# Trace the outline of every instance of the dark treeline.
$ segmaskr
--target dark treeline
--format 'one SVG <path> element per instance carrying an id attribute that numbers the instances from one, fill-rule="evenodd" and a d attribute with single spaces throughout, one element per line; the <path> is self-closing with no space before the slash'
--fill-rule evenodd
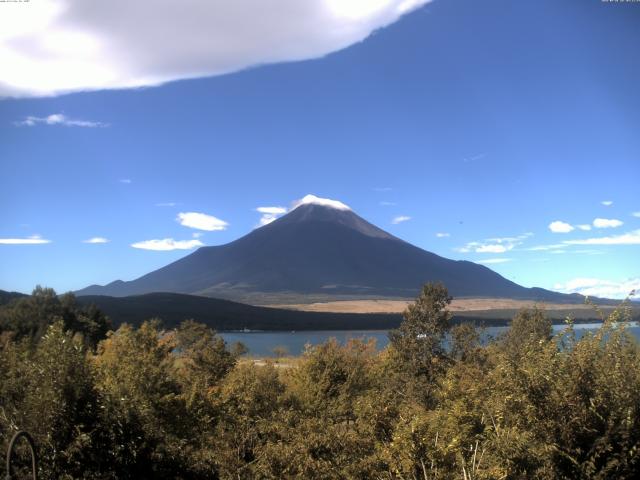
<path id="1" fill-rule="evenodd" d="M 625 306 L 611 314 L 600 331 L 577 339 L 570 324 L 559 337 L 552 337 L 551 322 L 541 309 L 524 310 L 517 314 L 508 333 L 488 345 L 480 345 L 478 333 L 470 324 L 453 325 L 447 307 L 450 301 L 444 286 L 429 284 L 404 314 L 402 325 L 390 334 L 390 346 L 378 353 L 372 343 L 355 340 L 342 347 L 335 340 L 308 349 L 302 357 L 287 364 L 256 365 L 241 358 L 242 348 L 230 348 L 208 327 L 189 320 L 170 330 L 153 320 L 136 327 L 124 324 L 114 331 L 98 309 L 78 305 L 72 296 L 56 297 L 52 290 L 37 289 L 32 296 L 12 300 L 0 310 L 0 448 L 18 428 L 33 433 L 41 458 L 40 478 L 49 479 L 465 479 L 586 479 L 637 478 L 640 468 L 640 350 L 635 339 L 624 329 Z M 443 349 L 443 338 L 451 334 L 451 348 Z"/>

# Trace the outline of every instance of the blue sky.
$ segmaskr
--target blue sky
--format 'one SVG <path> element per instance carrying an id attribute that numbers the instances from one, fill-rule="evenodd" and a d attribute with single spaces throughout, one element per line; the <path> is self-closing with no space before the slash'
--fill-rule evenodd
<path id="1" fill-rule="evenodd" d="M 63 292 L 117 279 L 130 280 L 188 254 L 191 250 L 147 250 L 145 241 L 172 239 L 183 247 L 225 244 L 251 231 L 260 221 L 259 207 L 287 207 L 308 193 L 342 201 L 371 222 L 416 245 L 449 258 L 479 261 L 521 285 L 619 296 L 640 284 L 640 60 L 635 47 L 640 44 L 640 4 L 545 0 L 535 2 L 446 0 L 401 2 L 376 0 L 376 14 L 355 8 L 319 23 L 318 35 L 308 40 L 295 24 L 313 25 L 319 15 L 316 10 L 263 20 L 297 39 L 285 47 L 239 28 L 228 35 L 229 49 L 210 54 L 218 63 L 187 55 L 206 39 L 174 36 L 185 50 L 157 57 L 134 51 L 143 61 L 113 67 L 120 77 L 96 77 L 8 74 L 11 60 L 21 54 L 40 69 L 49 55 L 0 35 L 0 243 L 0 289 L 29 291 L 39 283 Z M 72 20 L 104 34 L 111 29 L 81 10 Z M 82 50 L 79 55 L 94 62 L 127 56 L 126 48 L 111 47 L 103 58 Z M 147 34 L 136 30 L 112 33 L 126 40 Z M 324 31 L 349 32 L 346 37 L 324 39 Z M 24 10 L 14 14 L 28 24 L 32 19 Z M 107 243 L 83 243 L 99 236 Z M 225 74 L 197 78 L 200 72 Z M 191 212 L 216 218 L 182 216 Z"/>

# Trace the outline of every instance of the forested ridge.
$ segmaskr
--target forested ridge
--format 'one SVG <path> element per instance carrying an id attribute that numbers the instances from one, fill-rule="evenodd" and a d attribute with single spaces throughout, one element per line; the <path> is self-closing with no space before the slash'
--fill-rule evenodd
<path id="1" fill-rule="evenodd" d="M 260 366 L 244 360 L 242 346 L 229 346 L 207 326 L 186 320 L 178 328 L 164 329 L 160 320 L 150 320 L 137 327 L 123 324 L 114 331 L 109 320 L 95 307 L 79 305 L 72 295 L 59 297 L 50 289 L 36 289 L 31 297 L 14 298 L 0 309 L 0 448 L 4 451 L 12 434 L 21 428 L 32 433 L 40 456 L 40 478 L 47 479 L 294 479 L 582 479 L 637 478 L 640 468 L 640 351 L 637 341 L 623 327 L 630 314 L 624 304 L 607 318 L 601 330 L 577 339 L 570 323 L 560 335 L 552 336 L 551 322 L 540 308 L 519 311 L 506 335 L 482 346 L 477 330 L 470 324 L 454 325 L 447 307 L 451 300 L 443 285 L 426 284 L 417 300 L 406 309 L 401 326 L 390 333 L 390 346 L 378 353 L 373 343 L 355 339 L 343 347 L 333 340 L 310 348 L 286 368 L 273 361 Z M 452 338 L 450 348 L 442 346 L 445 336 Z"/>

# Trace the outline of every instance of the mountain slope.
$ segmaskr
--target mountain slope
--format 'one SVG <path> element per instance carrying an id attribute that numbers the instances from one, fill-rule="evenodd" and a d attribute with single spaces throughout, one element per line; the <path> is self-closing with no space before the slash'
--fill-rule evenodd
<path id="1" fill-rule="evenodd" d="M 202 248 L 175 262 L 130 282 L 116 281 L 103 287 L 95 285 L 79 291 L 78 295 L 128 296 L 154 292 L 171 292 L 193 294 L 232 299 L 262 298 L 264 303 L 281 300 L 283 295 L 347 297 L 367 296 L 407 298 L 414 297 L 425 282 L 443 281 L 453 296 L 520 298 L 563 301 L 567 296 L 540 289 L 527 289 L 508 280 L 486 267 L 466 261 L 453 261 L 423 250 L 399 239 L 371 224 L 346 208 L 308 202 L 299 206 L 286 215 L 227 245 Z"/>

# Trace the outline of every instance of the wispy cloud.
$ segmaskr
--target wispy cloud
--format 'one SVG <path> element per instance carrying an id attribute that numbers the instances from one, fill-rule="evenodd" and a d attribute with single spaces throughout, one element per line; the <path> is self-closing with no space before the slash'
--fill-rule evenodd
<path id="1" fill-rule="evenodd" d="M 107 243 L 110 241 L 106 238 L 102 237 L 92 237 L 92 238 L 85 240 L 83 240 L 83 243 L 92 244 L 102 244 Z"/>
<path id="2" fill-rule="evenodd" d="M 513 245 L 507 245 L 496 244 L 492 245 L 480 245 L 475 248 L 475 253 L 503 253 L 513 248 Z"/>
<path id="3" fill-rule="evenodd" d="M 632 212 L 631 216 L 632 214 L 632 216 L 640 218 L 640 211 L 636 211 L 638 212 Z"/>
<path id="4" fill-rule="evenodd" d="M 397 216 L 392 219 L 391 223 L 395 225 L 398 224 L 408 221 L 412 219 L 412 217 L 404 215 L 399 215 L 401 216 Z"/>
<path id="5" fill-rule="evenodd" d="M 154 205 L 157 207 L 173 207 L 179 205 L 175 202 L 161 202 Z"/>
<path id="6" fill-rule="evenodd" d="M 549 245 L 539 245 L 524 249 L 524 250 L 529 251 L 547 251 L 559 249 L 566 248 L 566 244 L 551 244 Z"/>
<path id="7" fill-rule="evenodd" d="M 610 200 L 605 200 L 600 203 L 605 206 L 609 206 L 613 205 L 614 202 Z"/>
<path id="8" fill-rule="evenodd" d="M 605 298 L 625 298 L 633 291 L 640 291 L 640 278 L 630 278 L 619 281 L 593 278 L 576 278 L 563 283 L 556 283 L 553 289 L 565 293 L 578 293 L 587 296 L 593 296 Z"/>
<path id="9" fill-rule="evenodd" d="M 492 259 L 480 260 L 475 261 L 475 263 L 486 264 L 497 264 L 509 262 L 513 260 L 514 259 L 508 258 L 490 258 Z"/>
<path id="10" fill-rule="evenodd" d="M 552 222 L 548 225 L 549 230 L 554 233 L 568 233 L 574 230 L 575 229 L 571 224 L 561 221 L 557 220 Z"/>
<path id="11" fill-rule="evenodd" d="M 479 153 L 481 154 L 474 155 L 470 157 L 465 157 L 463 160 L 464 163 L 467 163 L 477 161 L 482 159 L 486 157 L 487 155 L 484 153 Z"/>
<path id="12" fill-rule="evenodd" d="M 393 190 L 391 187 L 376 187 L 372 189 L 377 192 L 389 192 Z"/>
<path id="13" fill-rule="evenodd" d="M 617 219 L 616 219 L 595 218 L 593 222 L 593 226 L 597 228 L 615 228 L 619 227 L 623 225 L 623 222 Z"/>
<path id="14" fill-rule="evenodd" d="M 640 229 L 623 234 L 611 236 L 591 238 L 587 239 L 569 240 L 562 242 L 568 245 L 640 245 Z"/>
<path id="15" fill-rule="evenodd" d="M 119 179 L 118 181 L 123 184 L 127 184 L 127 185 L 132 183 L 132 179 L 128 178 L 121 178 L 123 179 Z"/>
<path id="16" fill-rule="evenodd" d="M 158 251 L 187 250 L 205 245 L 201 241 L 196 239 L 186 240 L 175 240 L 172 238 L 166 238 L 164 239 L 155 239 L 138 242 L 131 244 L 131 247 L 139 249 Z"/>
<path id="17" fill-rule="evenodd" d="M 257 207 L 256 211 L 262 214 L 260 218 L 259 223 L 256 227 L 260 227 L 268 224 L 273 222 L 280 216 L 287 212 L 287 208 L 278 206 L 269 206 L 265 207 Z"/>
<path id="18" fill-rule="evenodd" d="M 51 240 L 45 239 L 38 235 L 34 235 L 26 238 L 0 238 L 0 244 L 9 245 L 31 245 L 46 244 L 51 243 Z"/>
<path id="19" fill-rule="evenodd" d="M 379 204 L 379 205 L 384 206 L 397 206 L 397 203 L 395 202 L 384 201 L 380 201 Z"/>
<path id="20" fill-rule="evenodd" d="M 586 231 L 590 231 L 591 229 L 591 225 L 589 224 L 577 224 L 579 225 L 575 225 L 575 227 L 581 230 Z"/>
<path id="21" fill-rule="evenodd" d="M 476 241 L 470 242 L 463 246 L 453 250 L 463 253 L 475 252 L 476 253 L 504 253 L 513 249 L 517 246 L 521 245 L 525 240 L 534 234 L 530 232 L 528 232 L 517 236 L 507 237 L 500 237 L 488 238 L 481 242 Z"/>
<path id="22" fill-rule="evenodd" d="M 108 124 L 100 122 L 75 119 L 70 118 L 63 114 L 52 114 L 45 117 L 28 116 L 24 120 L 13 122 L 17 126 L 33 127 L 39 125 L 75 127 L 93 128 L 102 127 L 107 127 Z"/>
<path id="23" fill-rule="evenodd" d="M 450 233 L 443 232 L 439 232 L 435 234 L 437 238 L 443 238 L 450 237 Z"/>
<path id="24" fill-rule="evenodd" d="M 226 230 L 228 223 L 216 217 L 202 213 L 196 212 L 180 212 L 176 219 L 181 225 L 199 230 L 210 231 L 217 231 Z"/>

